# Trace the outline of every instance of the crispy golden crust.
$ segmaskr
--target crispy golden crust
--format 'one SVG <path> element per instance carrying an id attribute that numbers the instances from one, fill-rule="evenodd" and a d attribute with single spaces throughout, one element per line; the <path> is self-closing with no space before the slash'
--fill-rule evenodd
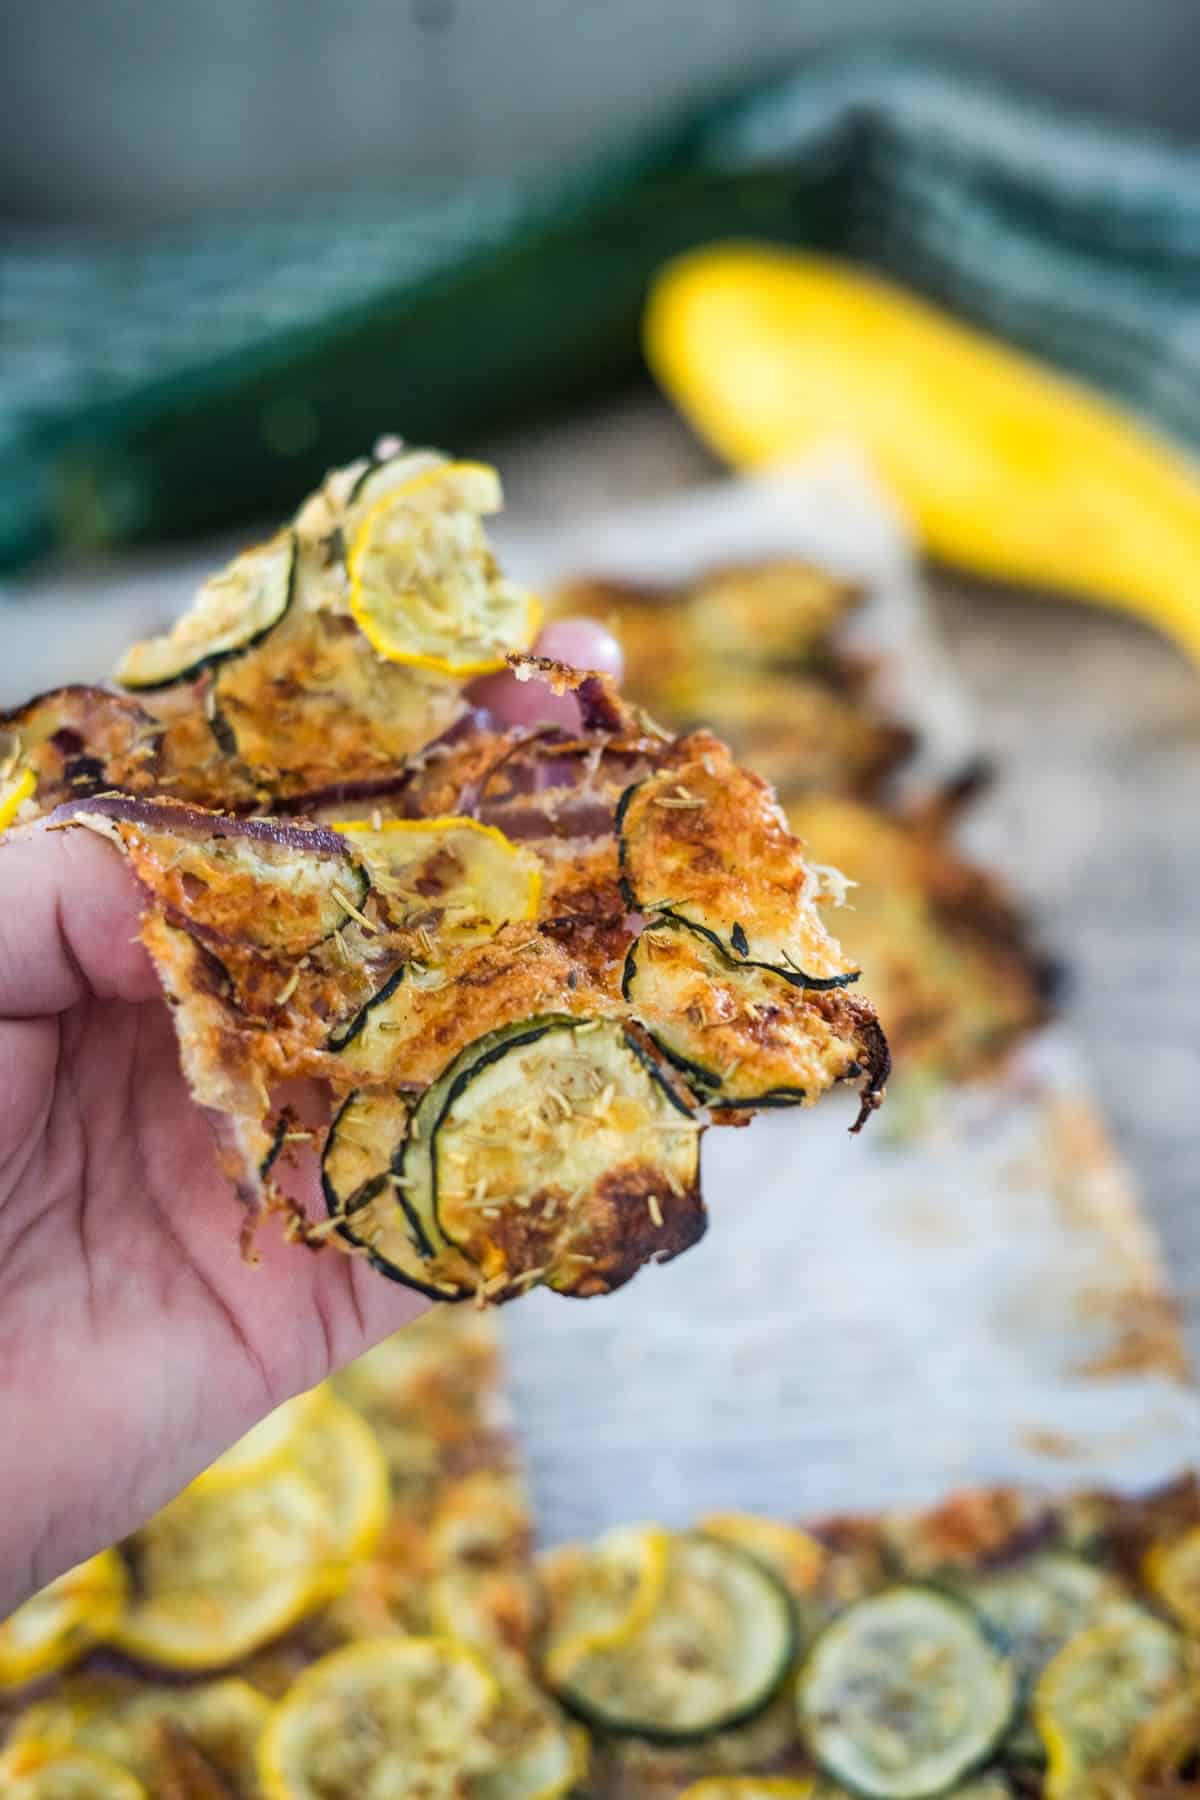
<path id="1" fill-rule="evenodd" d="M 651 766 L 651 742 L 599 739 L 549 766 L 539 750 L 523 777 L 504 736 L 477 732 L 471 744 L 440 759 L 428 787 L 423 769 L 396 799 L 406 814 L 442 797 L 446 763 L 457 763 L 458 793 L 494 793 L 497 764 L 505 768 L 491 816 L 509 821 L 525 807 L 542 808 L 542 835 L 525 839 L 543 872 L 536 917 L 503 925 L 483 941 L 439 935 L 438 893 L 402 924 L 351 839 L 323 827 L 213 814 L 175 801 L 100 797 L 75 817 L 114 838 L 129 857 L 149 899 L 144 935 L 174 1005 L 184 1065 L 197 1100 L 225 1118 L 221 1148 L 250 1212 L 277 1202 L 269 1163 L 280 1126 L 269 1097 L 286 1081 L 310 1076 L 329 1082 L 337 1099 L 360 1087 L 422 1092 L 485 1034 L 538 1017 L 642 1018 L 621 989 L 627 958 L 641 923 L 621 885 L 615 799 L 625 775 Z M 868 1004 L 806 983 L 846 979 L 846 964 L 818 918 L 799 848 L 783 828 L 765 784 L 735 767 L 718 741 L 705 736 L 656 748 L 661 767 L 633 789 L 640 848 L 626 869 L 641 880 L 650 858 L 671 859 L 672 877 L 686 871 L 701 915 L 750 931 L 753 948 L 774 954 L 770 932 L 787 930 L 790 959 L 754 1003 L 735 988 L 760 972 L 718 967 L 707 982 L 723 1058 L 761 1067 L 767 1086 L 792 1088 L 810 1100 L 836 1082 L 865 1076 L 864 1111 L 876 1105 L 886 1074 L 886 1049 Z M 701 1235 L 705 1212 L 691 1179 L 662 1180 L 658 1166 L 636 1160 L 609 1168 L 585 1202 L 552 1229 L 539 1226 L 539 1194 L 500 1209 L 476 1278 L 457 1252 L 430 1246 L 429 1279 L 473 1291 L 481 1278 L 488 1299 L 508 1297 L 541 1272 L 560 1292 L 598 1293 L 623 1283 L 647 1259 L 667 1260 Z M 560 837 L 555 800 L 585 763 L 593 836 Z M 730 1122 L 759 1096 L 742 1089 L 712 1098 L 717 1122 Z M 695 832 L 696 808 L 656 805 L 688 783 L 702 791 L 706 830 Z M 705 1004 L 693 983 L 679 1003 L 683 1015 Z M 305 1236 L 309 1226 L 290 1204 L 292 1232 Z M 392 807 L 385 797 L 373 809 L 382 825 Z M 663 1025 L 661 1005 L 643 1023 Z"/>
<path id="2" fill-rule="evenodd" d="M 128 857 L 146 897 L 143 937 L 163 976 L 192 1093 L 214 1116 L 221 1159 L 247 1209 L 243 1243 L 261 1211 L 279 1210 L 288 1235 L 369 1256 L 379 1270 L 440 1296 L 507 1298 L 535 1280 L 581 1295 L 620 1286 L 644 1261 L 675 1256 L 705 1229 L 695 1153 L 711 1100 L 719 1123 L 739 1123 L 761 1096 L 742 1088 L 719 1095 L 680 1079 L 660 1050 L 670 1015 L 661 996 L 643 1021 L 622 986 L 630 945 L 666 898 L 731 959 L 773 970 L 778 990 L 759 1005 L 713 978 L 725 1060 L 757 1060 L 768 1084 L 812 1099 L 838 1081 L 865 1079 L 863 1117 L 883 1091 L 887 1050 L 868 1004 L 831 995 L 855 974 L 820 922 L 813 880 L 765 782 L 741 769 L 709 732 L 673 740 L 622 699 L 610 678 L 526 652 L 527 609 L 504 583 L 503 624 L 488 623 L 482 592 L 496 575 L 478 521 L 499 499 L 494 475 L 421 452 L 334 472 L 293 523 L 213 579 L 173 632 L 131 650 L 117 671 L 138 701 L 77 689 L 46 697 L 9 722 L 11 763 L 37 779 L 31 809 L 102 832 Z M 473 1061 L 517 1054 L 513 1027 L 591 1024 L 607 1048 L 569 1120 L 545 1118 L 545 1169 L 524 1171 L 496 1156 L 495 1208 L 462 1186 L 457 1237 L 441 1224 L 450 1191 L 417 1131 L 450 1133 L 449 1116 L 421 1099 Z M 808 667 L 853 596 L 797 564 L 713 574 L 689 601 L 697 643 L 715 661 L 756 653 Z M 579 731 L 497 731 L 469 706 L 449 648 L 470 626 L 520 680 L 536 678 L 578 698 Z M 346 1141 L 322 1179 L 329 1220 L 305 1218 L 290 1182 L 289 1114 L 278 1090 L 304 1078 L 326 1082 Z M 374 531 L 402 558 L 364 612 L 354 551 Z M 560 1037 L 530 1067 L 551 1098 L 573 1082 L 553 1068 Z M 587 1179 L 558 1180 L 581 1129 Z M 667 1150 L 667 1130 L 692 1132 L 686 1155 Z M 703 970 L 682 998 L 685 1012 L 702 1004 Z M 435 516 L 440 560 L 420 560 Z M 420 1206 L 402 1191 L 408 1180 L 429 1190 Z M 531 1119 L 545 1095 L 518 1095 Z M 464 1140 L 463 1167 L 480 1154 Z"/>
<path id="3" fill-rule="evenodd" d="M 669 914 L 703 931 L 731 957 L 772 967 L 800 987 L 838 985 L 855 975 L 855 967 L 824 927 L 816 904 L 818 888 L 797 839 L 789 833 L 768 783 L 734 763 L 727 748 L 709 734 L 699 732 L 681 742 L 671 766 L 631 786 L 622 802 L 617 825 L 620 866 L 628 904 L 644 912 Z"/>

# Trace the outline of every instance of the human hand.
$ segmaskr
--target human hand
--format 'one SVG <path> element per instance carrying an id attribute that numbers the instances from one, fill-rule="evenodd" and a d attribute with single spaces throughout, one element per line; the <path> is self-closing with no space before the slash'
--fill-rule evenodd
<path id="1" fill-rule="evenodd" d="M 416 1315 L 425 1304 L 418 1295 L 382 1279 L 358 1258 L 306 1254 L 264 1228 L 257 1267 L 238 1257 L 236 1205 L 216 1165 L 210 1132 L 182 1077 L 171 1019 L 139 934 L 139 897 L 131 873 L 112 848 L 89 832 L 35 830 L 0 844 L 0 1444 L 0 1618 L 67 1567 L 132 1530 L 275 1405 L 314 1384 Z M 575 721 L 574 701 L 538 684 L 489 677 L 482 699 L 504 722 Z M 619 671 L 619 650 L 604 628 L 578 620 L 548 627 L 538 650 L 582 666 Z M 320 1210 L 314 1168 L 300 1174 L 310 1217 Z"/>

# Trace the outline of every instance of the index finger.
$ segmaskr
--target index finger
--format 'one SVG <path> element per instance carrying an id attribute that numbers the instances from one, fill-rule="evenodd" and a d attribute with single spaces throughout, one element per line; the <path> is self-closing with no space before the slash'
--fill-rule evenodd
<path id="1" fill-rule="evenodd" d="M 580 726 L 579 702 L 570 694 L 555 695 L 548 682 L 534 678 L 521 683 L 507 672 L 477 681 L 471 691 L 472 698 L 491 712 L 504 726 L 552 723 L 573 730 Z M 533 647 L 536 653 L 578 668 L 606 673 L 620 679 L 624 665 L 620 645 L 610 630 L 599 621 L 581 618 L 553 622 L 542 631 Z"/>

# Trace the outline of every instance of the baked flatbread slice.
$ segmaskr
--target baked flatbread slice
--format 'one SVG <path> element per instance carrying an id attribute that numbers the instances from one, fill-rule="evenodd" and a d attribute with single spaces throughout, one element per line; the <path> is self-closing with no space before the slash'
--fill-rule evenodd
<path id="1" fill-rule="evenodd" d="M 479 521 L 499 500 L 491 472 L 421 454 L 336 473 L 282 534 L 237 558 L 166 637 L 133 647 L 118 672 L 137 698 L 74 689 L 44 698 L 7 722 L 21 817 L 52 810 L 55 824 L 98 830 L 128 856 L 146 898 L 143 934 L 172 1006 L 191 1092 L 213 1117 L 225 1166 L 245 1207 L 245 1244 L 264 1210 L 283 1210 L 292 1236 L 365 1255 L 383 1273 L 441 1299 L 506 1300 L 537 1284 L 582 1297 L 615 1289 L 647 1261 L 670 1259 L 703 1235 L 699 1142 L 708 1123 L 742 1124 L 756 1107 L 809 1104 L 838 1082 L 861 1083 L 859 1126 L 879 1102 L 889 1068 L 884 1034 L 820 913 L 823 890 L 763 780 L 741 768 L 711 733 L 669 737 L 624 703 L 607 680 L 529 655 L 533 603 L 494 564 Z M 578 693 L 581 729 L 502 731 L 467 702 L 474 674 L 504 665 Z M 300 1143 L 318 1152 L 326 1218 L 304 1212 L 287 1171 Z M 324 1084 L 331 1122 L 300 1125 L 286 1098 L 295 1081 Z M 455 703 L 444 711 L 424 705 L 433 676 Z"/>

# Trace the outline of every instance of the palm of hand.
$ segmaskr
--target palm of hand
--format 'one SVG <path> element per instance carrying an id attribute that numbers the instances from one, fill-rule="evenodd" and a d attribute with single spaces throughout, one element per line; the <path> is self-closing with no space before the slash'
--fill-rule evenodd
<path id="1" fill-rule="evenodd" d="M 260 1235 L 261 1262 L 249 1267 L 237 1256 L 238 1213 L 217 1164 L 209 1126 L 190 1099 L 162 990 L 138 939 L 139 911 L 135 886 L 113 850 L 86 832 L 38 832 L 9 839 L 0 849 L 0 1616 L 63 1569 L 134 1528 L 276 1403 L 314 1383 L 422 1310 L 420 1297 L 379 1277 L 360 1259 L 298 1250 L 268 1226 Z M 572 699 L 495 675 L 476 685 L 476 699 L 511 724 L 554 718 L 573 729 L 578 718 Z M 581 620 L 550 625 L 536 648 L 578 666 L 620 671 L 620 653 L 606 630 Z M 310 1217 L 319 1209 L 312 1167 L 295 1177 Z"/>
<path id="2" fill-rule="evenodd" d="M 0 1367 L 8 1421 L 0 1541 L 0 1616 L 23 1594 L 144 1518 L 274 1404 L 311 1384 L 420 1310 L 419 1298 L 378 1278 L 358 1259 L 299 1251 L 268 1226 L 261 1234 L 261 1263 L 250 1267 L 237 1256 L 237 1206 L 218 1168 L 210 1128 L 188 1095 L 169 1014 L 148 963 L 127 932 L 110 965 L 128 999 L 112 1000 L 88 991 L 62 1012 L 0 1020 Z M 51 847 L 94 879 L 127 881 L 107 847 L 75 833 Z M 137 925 L 131 884 L 122 894 L 126 927 Z M 80 1484 L 91 1486 L 95 1503 L 79 1515 Z M 21 1445 L 37 1444 L 37 1457 L 22 1458 Z"/>

